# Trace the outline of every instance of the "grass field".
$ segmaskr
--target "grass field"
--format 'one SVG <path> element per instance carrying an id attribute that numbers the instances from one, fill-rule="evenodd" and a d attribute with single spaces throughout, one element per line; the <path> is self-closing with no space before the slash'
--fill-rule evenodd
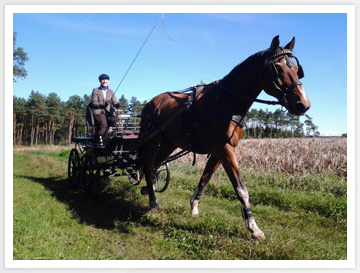
<path id="1" fill-rule="evenodd" d="M 191 218 L 189 200 L 198 182 L 206 158 L 198 155 L 196 167 L 191 166 L 192 157 L 185 157 L 171 164 L 171 179 L 169 189 L 157 195 L 161 210 L 157 212 L 151 212 L 148 205 L 148 197 L 140 194 L 140 186 L 134 187 L 124 178 L 114 178 L 106 180 L 98 201 L 91 201 L 81 192 L 69 192 L 67 181 L 67 164 L 69 149 L 56 147 L 51 149 L 45 148 L 38 150 L 14 149 L 13 190 L 13 260 L 143 260 L 160 259 L 193 260 L 214 259 L 235 260 L 347 260 L 347 212 L 346 139 L 295 139 L 269 140 L 244 140 L 237 150 L 242 176 L 248 188 L 254 215 L 260 228 L 264 231 L 267 240 L 259 243 L 252 241 L 242 221 L 240 205 L 236 198 L 231 185 L 222 167 L 215 173 L 201 201 L 199 218 Z"/>

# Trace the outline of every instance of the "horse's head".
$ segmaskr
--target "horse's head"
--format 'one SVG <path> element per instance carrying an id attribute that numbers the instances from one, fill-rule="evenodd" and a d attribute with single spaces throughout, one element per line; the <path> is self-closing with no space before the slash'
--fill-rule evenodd
<path id="1" fill-rule="evenodd" d="M 267 58 L 266 57 L 265 66 L 266 73 L 264 84 L 264 89 L 266 93 L 277 98 L 286 109 L 292 114 L 300 116 L 305 114 L 306 111 L 310 108 L 311 104 L 299 79 L 305 76 L 303 70 L 298 60 L 292 53 L 295 43 L 295 37 L 283 48 L 279 46 L 279 36 L 276 36 L 272 41 Z"/>

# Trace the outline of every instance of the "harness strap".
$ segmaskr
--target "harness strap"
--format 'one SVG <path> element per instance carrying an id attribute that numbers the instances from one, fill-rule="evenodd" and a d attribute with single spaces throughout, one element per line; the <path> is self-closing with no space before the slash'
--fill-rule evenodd
<path id="1" fill-rule="evenodd" d="M 282 96 L 281 100 L 279 100 L 279 104 L 285 107 L 286 108 L 288 108 L 288 103 L 286 98 L 286 94 L 290 91 L 295 87 L 298 85 L 302 85 L 303 84 L 299 81 L 295 81 L 290 85 L 282 89 L 273 81 L 274 88 L 281 92 Z"/>
<path id="2" fill-rule="evenodd" d="M 237 124 L 240 128 L 243 128 L 245 125 L 246 124 L 245 117 L 244 117 L 240 115 L 233 115 L 231 120 Z"/>
<path id="3" fill-rule="evenodd" d="M 233 96 L 253 102 L 256 102 L 271 105 L 283 105 L 282 102 L 278 101 L 271 101 L 258 99 L 256 98 L 254 99 L 247 96 L 240 95 L 226 88 L 220 84 L 219 85 L 219 81 L 216 81 L 213 83 L 220 87 L 224 90 L 229 93 Z"/>
<path id="4" fill-rule="evenodd" d="M 198 95 L 204 91 L 207 85 L 200 85 L 192 88 L 192 93 L 188 94 L 187 101 L 184 107 L 185 111 L 184 112 L 184 117 L 183 121 L 186 127 L 187 127 L 188 133 L 186 134 L 189 138 L 190 143 L 189 144 L 196 153 L 204 154 L 204 152 L 200 149 L 196 139 L 194 139 L 191 132 L 192 128 L 197 126 L 212 119 L 224 119 L 230 121 L 235 122 L 239 128 L 243 128 L 245 125 L 245 117 L 240 115 L 234 115 L 226 112 L 220 111 L 219 105 L 217 106 L 218 110 L 213 113 L 205 116 L 199 119 L 195 123 L 194 112 L 194 104 Z M 220 95 L 218 91 L 218 95 L 215 100 L 220 104 Z"/>
<path id="5" fill-rule="evenodd" d="M 196 123 L 196 124 L 193 125 L 196 126 L 203 122 L 204 122 L 210 119 L 220 118 L 221 119 L 225 119 L 230 121 L 235 122 L 238 127 L 243 128 L 245 125 L 246 124 L 245 117 L 244 117 L 240 115 L 233 115 L 229 113 L 220 112 L 216 112 L 215 114 L 209 115 Z"/>
<path id="6" fill-rule="evenodd" d="M 245 125 L 245 117 L 244 117 L 240 115 L 233 115 L 229 113 L 224 112 L 220 112 L 219 108 L 218 106 L 218 110 L 211 115 L 209 115 L 199 121 L 195 124 L 193 122 L 193 108 L 192 106 L 196 99 L 199 94 L 203 92 L 205 85 L 199 85 L 201 86 L 196 86 L 193 90 L 192 94 L 189 94 L 188 99 L 188 101 L 186 105 L 190 111 L 190 117 L 187 118 L 190 119 L 188 118 L 192 119 L 188 122 L 188 127 L 196 126 L 205 121 L 214 118 L 222 118 L 235 122 L 242 129 Z M 218 93 L 217 100 L 219 103 L 220 97 Z"/>
<path id="7" fill-rule="evenodd" d="M 285 88 L 284 88 L 283 92 L 286 93 L 290 91 L 298 85 L 302 85 L 303 84 L 299 81 L 294 81 L 293 83 Z"/>
<path id="8" fill-rule="evenodd" d="M 284 49 L 280 51 L 273 54 L 270 58 L 271 59 L 273 59 L 279 56 L 285 55 L 287 54 L 291 54 L 292 56 L 292 51 L 291 51 L 287 49 Z"/>

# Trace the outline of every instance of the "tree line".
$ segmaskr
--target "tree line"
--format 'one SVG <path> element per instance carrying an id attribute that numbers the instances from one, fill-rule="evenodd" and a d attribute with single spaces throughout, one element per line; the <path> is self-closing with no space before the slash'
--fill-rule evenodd
<path id="1" fill-rule="evenodd" d="M 245 137 L 250 138 L 287 138 L 296 137 L 315 136 L 319 135 L 318 126 L 314 124 L 311 117 L 306 114 L 304 123 L 301 121 L 299 116 L 289 114 L 289 112 L 282 109 L 277 109 L 273 112 L 269 111 L 268 109 L 264 110 L 251 109 L 247 115 L 247 120 L 245 128 Z"/>
<path id="2" fill-rule="evenodd" d="M 46 96 L 36 91 L 32 91 L 28 99 L 13 97 L 13 145 L 62 144 L 71 143 L 71 137 L 76 120 L 81 124 L 85 124 L 85 119 L 86 109 L 91 100 L 91 96 L 85 94 L 83 97 L 76 95 L 69 97 L 68 101 L 62 101 L 56 93 L 51 93 Z M 302 137 L 310 135 L 316 135 L 318 127 L 312 122 L 312 118 L 307 115 L 304 123 L 301 122 L 299 117 L 291 115 L 282 109 L 278 109 L 273 112 L 266 110 L 251 109 L 246 116 L 245 138 L 273 138 Z M 121 110 L 125 113 L 136 116 L 140 113 L 146 101 L 140 102 L 134 95 L 129 101 L 123 94 L 119 100 Z"/>
<path id="3" fill-rule="evenodd" d="M 78 95 L 71 96 L 66 102 L 62 101 L 58 95 L 54 92 L 46 96 L 36 91 L 32 91 L 27 100 L 13 96 L 13 145 L 63 144 L 71 143 L 71 137 L 76 120 L 81 124 L 85 124 L 86 109 L 91 101 L 91 96 L 85 95 L 82 97 Z M 138 115 L 141 111 L 146 101 L 140 102 L 136 97 L 132 97 L 129 102 L 123 94 L 119 100 L 120 105 L 120 109 L 129 114 L 134 115 Z"/>

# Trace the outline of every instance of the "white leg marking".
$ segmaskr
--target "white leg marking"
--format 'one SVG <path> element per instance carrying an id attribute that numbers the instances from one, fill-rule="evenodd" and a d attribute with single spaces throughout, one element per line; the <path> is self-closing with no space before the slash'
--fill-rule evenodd
<path id="1" fill-rule="evenodd" d="M 248 219 L 248 221 L 247 226 L 248 224 L 248 230 L 251 232 L 252 238 L 258 241 L 262 241 L 267 239 L 266 238 L 264 234 L 258 227 L 256 223 L 254 217 Z"/>
<path id="2" fill-rule="evenodd" d="M 191 214 L 194 218 L 195 217 L 199 215 L 198 206 L 199 201 L 195 200 L 191 203 Z"/>
<path id="3" fill-rule="evenodd" d="M 191 215 L 193 216 L 197 216 L 199 215 L 198 206 L 199 200 L 195 200 L 195 198 L 199 191 L 198 187 L 196 187 L 196 188 L 193 195 L 192 195 L 190 199 L 191 211 Z"/>
<path id="4" fill-rule="evenodd" d="M 245 224 L 247 229 L 251 232 L 252 238 L 258 241 L 262 241 L 267 239 L 266 238 L 264 234 L 258 227 L 253 216 L 252 215 L 248 215 L 248 218 L 245 218 Z M 247 190 L 243 190 L 239 187 L 238 186 L 237 190 L 244 202 L 246 208 L 250 208 L 249 197 Z"/>

